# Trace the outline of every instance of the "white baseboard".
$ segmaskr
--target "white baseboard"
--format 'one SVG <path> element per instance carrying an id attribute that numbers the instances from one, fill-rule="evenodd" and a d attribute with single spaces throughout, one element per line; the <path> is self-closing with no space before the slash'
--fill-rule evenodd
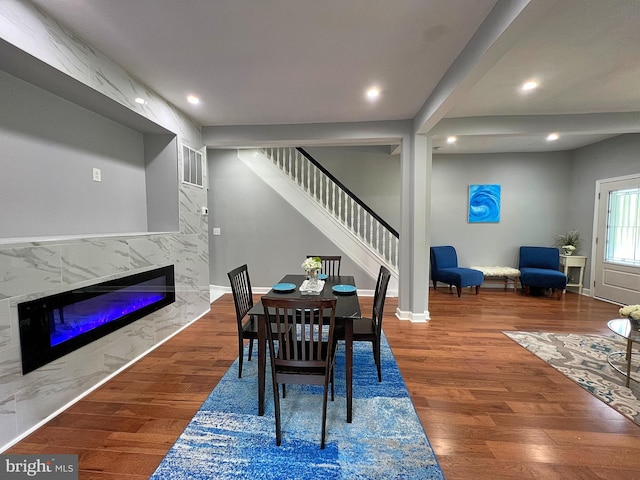
<path id="1" fill-rule="evenodd" d="M 415 313 L 408 311 L 404 311 L 398 308 L 396 310 L 396 317 L 400 320 L 409 321 L 412 323 L 427 323 L 430 319 L 430 315 L 428 310 L 423 313 Z"/>

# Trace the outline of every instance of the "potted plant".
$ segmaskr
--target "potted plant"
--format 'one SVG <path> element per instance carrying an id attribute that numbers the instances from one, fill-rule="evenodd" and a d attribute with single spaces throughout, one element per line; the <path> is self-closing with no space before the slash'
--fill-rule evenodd
<path id="1" fill-rule="evenodd" d="M 561 249 L 564 255 L 571 255 L 579 250 L 580 242 L 579 230 L 573 230 L 563 234 L 557 235 L 557 239 L 555 245 Z"/>

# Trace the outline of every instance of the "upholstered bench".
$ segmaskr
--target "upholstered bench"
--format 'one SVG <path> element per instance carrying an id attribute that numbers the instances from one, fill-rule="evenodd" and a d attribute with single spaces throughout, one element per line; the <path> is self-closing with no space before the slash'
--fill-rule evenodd
<path id="1" fill-rule="evenodd" d="M 512 281 L 514 290 L 517 291 L 518 278 L 520 275 L 520 271 L 516 268 L 500 266 L 472 266 L 471 268 L 483 272 L 485 280 L 491 280 L 496 279 L 504 282 L 504 289 L 507 290 L 508 283 Z"/>

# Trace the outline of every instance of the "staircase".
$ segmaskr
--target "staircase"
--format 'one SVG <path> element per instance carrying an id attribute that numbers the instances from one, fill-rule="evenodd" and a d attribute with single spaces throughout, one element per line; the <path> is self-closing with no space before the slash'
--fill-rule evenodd
<path id="1" fill-rule="evenodd" d="M 238 150 L 238 158 L 250 168 L 304 216 L 325 233 L 331 241 L 375 279 L 378 275 L 380 263 L 384 265 L 392 272 L 392 281 L 389 286 L 390 291 L 397 291 L 398 269 L 398 233 L 302 149 L 292 148 L 267 148 L 251 150 Z"/>

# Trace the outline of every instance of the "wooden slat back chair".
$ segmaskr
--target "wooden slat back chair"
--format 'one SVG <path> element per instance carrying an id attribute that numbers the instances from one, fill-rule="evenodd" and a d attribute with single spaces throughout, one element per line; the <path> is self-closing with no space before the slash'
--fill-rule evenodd
<path id="1" fill-rule="evenodd" d="M 238 350 L 239 354 L 238 379 L 242 376 L 243 361 L 244 339 L 249 339 L 249 345 L 248 360 L 251 360 L 253 348 L 253 341 L 258 339 L 258 328 L 257 319 L 252 316 L 247 317 L 247 312 L 254 306 L 251 284 L 247 265 L 245 264 L 228 272 L 228 277 L 230 282 L 235 305 L 238 333 Z"/>
<path id="2" fill-rule="evenodd" d="M 371 318 L 362 318 L 354 320 L 353 327 L 353 340 L 370 342 L 372 344 L 374 359 L 377 368 L 378 382 L 382 382 L 382 377 L 380 351 L 380 347 L 382 331 L 382 321 L 387 289 L 390 278 L 390 272 L 386 267 L 381 266 L 379 272 L 374 295 L 374 300 Z"/>
<path id="3" fill-rule="evenodd" d="M 299 384 L 324 385 L 323 402 L 321 448 L 325 449 L 327 403 L 329 383 L 331 383 L 331 399 L 334 400 L 333 372 L 335 355 L 335 341 L 334 337 L 336 298 L 278 298 L 263 296 L 262 301 L 265 313 L 263 319 L 266 323 L 271 365 L 276 425 L 276 444 L 281 445 L 281 425 L 279 385 L 283 384 L 283 398 L 285 397 L 285 384 Z"/>
<path id="4" fill-rule="evenodd" d="M 307 258 L 317 257 L 320 258 L 322 265 L 322 273 L 323 273 L 329 276 L 339 276 L 340 274 L 341 256 L 334 256 L 312 255 L 307 255 Z"/>

